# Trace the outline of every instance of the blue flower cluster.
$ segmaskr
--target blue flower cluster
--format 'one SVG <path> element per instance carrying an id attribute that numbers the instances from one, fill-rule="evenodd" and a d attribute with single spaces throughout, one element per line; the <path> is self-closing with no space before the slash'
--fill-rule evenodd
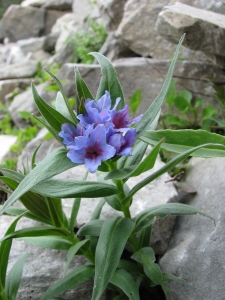
<path id="1" fill-rule="evenodd" d="M 80 164 L 85 164 L 85 167 L 92 173 L 96 172 L 97 168 L 101 165 L 101 162 L 109 159 L 117 155 L 120 156 L 127 156 L 131 155 L 132 147 L 136 137 L 136 128 L 128 128 L 131 124 L 135 123 L 141 119 L 142 115 L 129 121 L 128 111 L 128 107 L 127 105 L 122 109 L 118 111 L 116 109 L 121 98 L 116 99 L 115 105 L 111 110 L 111 98 L 109 93 L 107 90 L 104 95 L 96 103 L 94 100 L 86 99 L 85 106 L 86 114 L 79 114 L 77 117 L 80 121 L 76 127 L 70 124 L 62 124 L 62 130 L 58 135 L 63 138 L 63 142 L 69 151 L 67 155 L 72 162 Z"/>

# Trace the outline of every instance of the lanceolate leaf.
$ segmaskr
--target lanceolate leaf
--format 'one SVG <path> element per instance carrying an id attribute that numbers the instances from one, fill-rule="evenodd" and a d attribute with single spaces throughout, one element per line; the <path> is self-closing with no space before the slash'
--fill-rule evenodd
<path id="1" fill-rule="evenodd" d="M 47 123 L 47 122 L 42 116 L 38 117 L 34 115 L 32 116 L 37 120 L 43 125 L 46 127 L 50 134 L 52 134 L 53 137 L 61 143 L 60 137 L 58 136 L 58 132 Z"/>
<path id="2" fill-rule="evenodd" d="M 77 124 L 78 122 L 78 120 L 77 120 L 75 115 L 70 105 L 63 88 L 61 83 L 56 76 L 49 71 L 50 70 L 45 69 L 47 73 L 51 76 L 57 85 L 63 97 L 68 110 L 73 121 L 73 123 Z"/>
<path id="3" fill-rule="evenodd" d="M 110 282 L 120 288 L 127 296 L 130 300 L 139 300 L 139 293 L 138 288 L 134 279 L 132 275 L 123 269 L 117 269 L 111 279 Z"/>
<path id="4" fill-rule="evenodd" d="M 94 99 L 94 98 L 91 93 L 86 84 L 81 76 L 81 75 L 77 67 L 75 67 L 75 75 L 76 87 L 79 99 L 83 99 L 84 101 L 89 98 L 90 99 Z"/>
<path id="5" fill-rule="evenodd" d="M 65 117 L 72 122 L 73 125 L 73 120 L 70 114 L 70 112 L 69 112 L 64 100 L 63 96 L 61 92 L 58 92 L 57 95 L 55 103 L 56 110 L 59 112 Z"/>
<path id="6" fill-rule="evenodd" d="M 95 263 L 96 267 L 93 293 L 92 300 L 99 300 L 108 283 L 111 279 L 116 269 L 123 251 L 126 243 L 128 239 L 134 228 L 135 224 L 132 220 L 120 217 L 117 217 L 106 220 L 104 223 L 100 235 L 96 250 L 96 259 Z"/>
<path id="7" fill-rule="evenodd" d="M 145 130 L 149 129 L 152 123 L 155 119 L 159 112 L 168 91 L 172 77 L 175 66 L 176 61 L 179 53 L 179 50 L 184 39 L 185 35 L 183 35 L 180 40 L 175 53 L 169 69 L 164 83 L 162 88 L 160 92 L 156 98 L 149 107 L 142 118 L 135 126 L 136 127 L 138 136 L 140 136 Z"/>
<path id="8" fill-rule="evenodd" d="M 167 204 L 159 205 L 144 211 L 137 215 L 135 218 L 136 223 L 135 232 L 138 232 L 152 225 L 153 222 L 155 217 L 159 218 L 163 218 L 167 215 L 182 216 L 189 215 L 200 214 L 213 220 L 214 219 L 207 214 L 202 212 L 191 206 L 185 204 L 177 203 L 169 203 Z"/>
<path id="9" fill-rule="evenodd" d="M 95 236 L 99 236 L 104 222 L 106 221 L 102 220 L 96 219 L 98 220 L 93 220 L 85 224 L 78 230 L 77 235 L 80 236 L 88 236 L 86 235 Z"/>
<path id="10" fill-rule="evenodd" d="M 73 271 L 64 276 L 63 278 L 59 280 L 48 289 L 41 298 L 40 300 L 48 300 L 49 298 L 61 293 L 78 285 L 84 282 L 90 278 L 94 276 L 94 265 L 84 265 L 77 268 Z"/>
<path id="11" fill-rule="evenodd" d="M 109 60 L 106 57 L 99 53 L 95 52 L 91 52 L 90 54 L 94 56 L 98 61 L 101 67 L 102 73 L 101 81 L 100 82 L 96 97 L 96 100 L 100 99 L 105 93 L 106 89 L 109 92 L 112 100 L 112 108 L 116 102 L 116 98 L 120 97 L 121 99 L 117 107 L 118 110 L 123 108 L 124 106 L 124 98 L 122 89 L 118 79 L 116 71 Z"/>
<path id="12" fill-rule="evenodd" d="M 35 102 L 39 110 L 43 116 L 49 124 L 51 126 L 58 132 L 62 131 L 61 130 L 61 125 L 64 123 L 75 124 L 60 113 L 45 102 L 38 94 L 34 84 L 32 84 L 32 90 Z"/>
<path id="13" fill-rule="evenodd" d="M 60 173 L 66 170 L 76 166 L 76 164 L 72 163 L 66 156 L 67 152 L 65 148 L 58 148 L 45 157 L 24 179 L 3 206 L 3 208 L 0 212 L 0 215 L 4 213 L 7 208 L 9 207 L 18 199 L 24 194 L 35 186 L 39 183 Z"/>
<path id="14" fill-rule="evenodd" d="M 16 299 L 17 294 L 21 280 L 22 276 L 23 268 L 26 258 L 27 254 L 22 254 L 13 266 L 7 276 L 6 281 L 5 290 L 7 295 L 9 299 L 14 300 Z"/>
<path id="15" fill-rule="evenodd" d="M 186 129 L 188 130 L 168 130 L 148 131 L 144 132 L 140 138 L 142 140 L 152 145 L 156 144 L 164 137 L 165 141 L 161 146 L 161 148 L 171 152 L 179 153 L 183 153 L 188 150 L 194 147 L 199 146 L 205 143 L 212 143 L 224 145 L 224 148 L 220 146 L 216 145 L 207 146 L 207 148 L 203 147 L 189 155 L 195 156 L 206 157 L 219 157 L 217 156 L 225 157 L 225 137 L 217 134 L 202 130 L 192 130 Z"/>
<path id="16" fill-rule="evenodd" d="M 42 236 L 40 237 L 27 237 L 23 238 L 24 241 L 29 244 L 41 247 L 46 248 L 57 250 L 69 250 L 72 245 L 73 245 L 72 242 L 62 236 Z"/>

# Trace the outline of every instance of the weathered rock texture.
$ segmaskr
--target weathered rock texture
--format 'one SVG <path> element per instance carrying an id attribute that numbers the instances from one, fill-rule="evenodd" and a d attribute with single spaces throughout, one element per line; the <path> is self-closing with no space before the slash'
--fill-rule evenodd
<path id="1" fill-rule="evenodd" d="M 183 44 L 188 47 L 194 50 L 199 50 L 203 51 L 211 56 L 219 57 L 224 57 L 225 62 L 224 46 L 225 48 L 225 15 L 220 14 L 204 10 L 198 9 L 178 2 L 174 5 L 166 6 L 164 11 L 160 12 L 158 18 L 156 26 L 157 26 L 158 33 L 170 41 L 177 44 L 182 34 L 186 32 L 186 36 Z"/>
<path id="2" fill-rule="evenodd" d="M 225 240 L 225 225 L 224 191 L 225 189 L 224 176 L 225 158 L 203 159 L 195 159 L 191 160 L 187 175 L 185 182 L 190 185 L 196 188 L 197 194 L 191 197 L 187 197 L 182 201 L 208 214 L 215 219 L 216 225 L 209 219 L 198 215 L 179 218 L 177 220 L 170 244 L 170 248 L 160 261 L 160 264 L 164 272 L 171 273 L 185 280 L 183 284 L 172 282 L 168 284 L 171 290 L 171 295 L 167 296 L 167 300 L 197 300 L 201 299 L 208 300 L 220 300 L 224 299 L 225 257 L 224 258 Z"/>
<path id="3" fill-rule="evenodd" d="M 16 136 L 8 135 L 0 135 L 0 146 L 1 144 L 0 151 L 0 163 L 3 163 L 4 159 L 6 158 L 9 153 L 10 149 L 11 146 L 16 143 L 17 139 L 17 137 Z"/>
<path id="4" fill-rule="evenodd" d="M 28 60 L 30 61 L 23 61 L 23 62 L 10 65 L 6 65 L 5 67 L 0 70 L 0 80 L 4 79 L 27 78 L 34 76 L 37 70 L 37 62 L 32 60 Z"/>
<path id="5" fill-rule="evenodd" d="M 31 37 L 38 37 L 44 28 L 45 24 L 45 10 L 32 7 L 22 7 L 18 5 L 11 5 L 7 10 L 4 15 L 1 24 L 2 29 L 4 37 L 8 37 L 10 41 L 17 41 L 21 39 L 25 39 Z"/>

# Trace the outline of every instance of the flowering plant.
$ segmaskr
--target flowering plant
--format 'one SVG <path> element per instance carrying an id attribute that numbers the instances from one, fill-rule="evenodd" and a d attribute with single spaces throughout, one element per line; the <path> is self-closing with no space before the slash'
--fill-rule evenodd
<path id="1" fill-rule="evenodd" d="M 168 130 L 155 131 L 162 104 L 170 84 L 179 49 L 184 37 L 182 37 L 176 51 L 162 89 L 157 97 L 143 116 L 130 120 L 128 114 L 128 108 L 124 102 L 123 92 L 112 64 L 100 53 L 91 53 L 100 63 L 102 76 L 96 97 L 93 97 L 77 68 L 75 68 L 77 95 L 75 111 L 70 105 L 59 80 L 48 71 L 60 89 L 56 101 L 56 109 L 48 105 L 38 94 L 34 85 L 32 87 L 35 102 L 41 113 L 41 117 L 36 117 L 63 146 L 51 152 L 39 163 L 35 164 L 37 148 L 32 157 L 32 170 L 26 175 L 4 168 L 0 169 L 3 175 L 0 179 L 8 186 L 12 194 L 2 207 L 0 213 L 6 213 L 17 216 L 1 241 L 0 250 L 0 298 L 4 300 L 16 298 L 25 257 L 21 257 L 6 277 L 6 273 L 12 240 L 16 238 L 33 238 L 38 246 L 68 250 L 67 267 L 75 255 L 83 255 L 89 262 L 78 267 L 53 284 L 42 296 L 41 300 L 53 299 L 52 297 L 80 284 L 94 276 L 93 300 L 98 300 L 107 287 L 115 291 L 115 300 L 131 299 L 136 300 L 140 299 L 139 290 L 142 285 L 149 291 L 156 285 L 161 286 L 165 293 L 169 293 L 166 280 L 181 280 L 175 276 L 163 273 L 155 260 L 154 250 L 150 247 L 151 229 L 155 218 L 162 218 L 168 215 L 185 215 L 200 214 L 209 216 L 185 204 L 171 203 L 150 208 L 135 216 L 131 216 L 130 209 L 134 195 L 142 188 L 174 167 L 179 162 L 191 155 L 204 157 L 225 156 L 225 138 L 205 131 L 181 130 L 176 131 Z M 161 168 L 147 176 L 130 190 L 126 183 L 130 177 L 135 177 L 153 168 L 160 148 L 169 150 L 178 154 Z M 74 228 L 82 198 L 101 198 L 90 221 L 74 232 Z M 53 176 L 82 164 L 89 172 L 103 175 L 95 181 L 86 181 L 87 176 L 81 181 L 52 178 Z M 46 225 L 15 230 L 17 223 L 22 217 L 31 218 Z M 105 202 L 125 217 L 116 216 L 106 220 L 101 219 L 101 211 Z M 66 217 L 62 207 L 61 198 L 75 198 L 70 217 Z M 25 208 L 16 209 L 11 206 L 18 198 Z M 126 246 L 129 252 L 128 259 L 123 258 L 123 253 Z M 154 146 L 149 154 L 145 154 L 149 144 Z"/>

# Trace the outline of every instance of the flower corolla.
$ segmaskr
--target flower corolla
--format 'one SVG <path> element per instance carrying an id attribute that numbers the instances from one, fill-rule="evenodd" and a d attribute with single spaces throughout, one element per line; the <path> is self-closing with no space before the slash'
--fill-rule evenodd
<path id="1" fill-rule="evenodd" d="M 62 124 L 62 130 L 58 135 L 63 138 L 63 142 L 68 150 L 67 156 L 73 163 L 84 164 L 87 169 L 92 173 L 96 172 L 101 163 L 115 156 L 127 156 L 131 155 L 133 144 L 136 138 L 136 128 L 128 128 L 131 124 L 135 123 L 141 119 L 142 115 L 134 119 L 129 120 L 127 104 L 123 109 L 117 111 L 116 108 L 121 98 L 116 99 L 115 105 L 111 110 L 111 98 L 109 93 L 107 90 L 104 95 L 96 102 L 93 100 L 87 99 L 85 103 L 85 114 L 79 114 L 77 117 L 79 122 L 76 126 L 69 124 Z"/>

